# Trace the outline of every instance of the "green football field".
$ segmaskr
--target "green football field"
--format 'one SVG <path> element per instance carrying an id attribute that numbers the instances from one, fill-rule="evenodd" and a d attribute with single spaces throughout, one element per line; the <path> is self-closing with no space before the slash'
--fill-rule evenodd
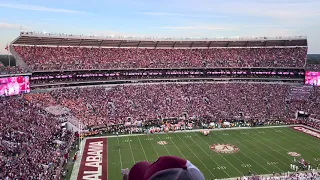
<path id="1" fill-rule="evenodd" d="M 320 162 L 320 140 L 316 138 L 294 130 L 287 127 L 278 127 L 276 128 L 260 128 L 211 131 L 209 135 L 205 136 L 198 132 L 186 132 L 162 134 L 157 134 L 136 136 L 114 137 L 108 139 L 108 180 L 114 180 L 121 179 L 121 169 L 126 168 L 130 168 L 136 162 L 145 160 L 153 162 L 160 156 L 165 155 L 175 155 L 189 160 L 201 170 L 207 179 L 226 178 L 243 176 L 247 176 L 249 171 L 259 174 L 267 174 L 292 171 L 289 164 L 293 161 L 293 157 L 288 154 L 288 152 L 295 152 L 299 154 L 315 168 Z M 232 153 L 219 153 L 211 150 L 210 145 L 227 144 L 238 147 L 238 152 Z M 159 141 L 164 141 L 168 144 L 158 144 Z M 220 148 L 225 146 L 219 145 Z"/>

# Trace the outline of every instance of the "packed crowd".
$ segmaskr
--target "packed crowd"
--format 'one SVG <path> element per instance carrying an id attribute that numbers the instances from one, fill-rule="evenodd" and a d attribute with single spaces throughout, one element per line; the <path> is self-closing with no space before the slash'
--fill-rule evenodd
<path id="1" fill-rule="evenodd" d="M 283 174 L 276 175 L 270 176 L 258 176 L 246 177 L 240 179 L 247 180 L 316 180 L 320 179 L 320 173 L 318 172 L 295 172 L 297 173 Z"/>
<path id="2" fill-rule="evenodd" d="M 320 115 L 312 114 L 314 115 L 310 115 L 309 118 L 307 118 L 304 122 L 305 125 L 312 127 L 316 129 L 320 130 Z"/>
<path id="3" fill-rule="evenodd" d="M 287 97 L 289 93 L 290 85 L 280 84 L 239 83 L 238 83 L 192 83 L 188 84 L 159 84 L 139 85 L 117 86 L 111 88 L 99 87 L 52 90 L 51 95 L 56 99 L 58 103 L 70 109 L 76 117 L 82 121 L 87 126 L 92 126 L 104 124 L 112 124 L 124 121 L 129 117 L 133 120 L 143 120 L 180 117 L 186 114 L 191 118 L 211 117 L 213 119 L 232 119 L 239 116 L 243 118 L 252 119 L 288 119 L 295 118 L 295 113 L 299 110 L 303 110 L 311 114 L 317 113 L 320 108 L 319 97 L 320 89 L 316 87 L 313 93 L 315 97 L 307 99 L 303 101 L 288 101 Z"/>
<path id="4" fill-rule="evenodd" d="M 117 69 L 140 68 L 165 68 L 216 67 L 303 67 L 305 64 L 307 51 L 307 47 L 279 48 L 225 48 L 203 49 L 153 49 L 131 48 L 93 48 L 71 47 L 54 47 L 32 46 L 14 46 L 14 49 L 23 60 L 34 70 L 55 70 L 94 69 Z"/>
<path id="5" fill-rule="evenodd" d="M 61 129 L 60 124 L 57 120 L 42 110 L 34 104 L 24 99 L 20 96 L 17 97 L 1 98 L 0 103 L 1 114 L 0 119 L 0 179 L 11 180 L 28 180 L 41 179 L 46 180 L 53 179 L 58 175 L 59 177 L 59 169 L 63 160 L 63 156 L 67 153 L 68 149 L 67 145 L 72 137 L 72 133 L 66 130 Z"/>
<path id="6" fill-rule="evenodd" d="M 319 72 L 320 70 L 320 64 L 306 64 L 306 70 L 313 71 L 315 71 Z"/>
<path id="7" fill-rule="evenodd" d="M 3 112 L 0 118 L 0 179 L 51 179 L 56 173 L 68 149 L 66 145 L 70 139 L 71 133 L 61 129 L 59 121 L 42 109 L 46 107 L 61 105 L 71 110 L 71 113 L 88 127 L 100 126 L 106 124 L 110 125 L 104 132 L 111 133 L 119 132 L 128 133 L 142 133 L 141 129 L 137 128 L 139 123 L 145 127 L 156 126 L 163 123 L 162 119 L 168 119 L 165 124 L 181 124 L 181 118 L 186 126 L 177 126 L 181 129 L 190 126 L 200 128 L 213 121 L 250 119 L 250 125 L 258 126 L 271 123 L 290 124 L 297 122 L 291 122 L 297 111 L 304 111 L 310 114 L 317 114 L 320 107 L 320 90 L 317 86 L 311 91 L 311 95 L 308 99 L 296 101 L 287 100 L 292 85 L 282 84 L 240 83 L 203 83 L 175 84 L 152 84 L 144 85 L 140 84 L 134 85 L 107 87 L 93 87 L 66 89 L 57 89 L 47 93 L 40 93 L 14 97 L 0 98 L 0 108 Z M 319 129 L 319 121 L 315 121 L 318 115 L 312 115 L 304 123 Z"/>
<path id="8" fill-rule="evenodd" d="M 28 71 L 28 70 L 21 68 L 18 66 L 5 66 L 0 63 L 0 75 L 12 74 L 16 74 L 27 73 Z"/>

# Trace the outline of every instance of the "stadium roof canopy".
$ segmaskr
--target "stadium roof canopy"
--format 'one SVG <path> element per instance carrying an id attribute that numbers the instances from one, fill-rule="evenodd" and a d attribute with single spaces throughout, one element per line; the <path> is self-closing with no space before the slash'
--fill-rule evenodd
<path id="1" fill-rule="evenodd" d="M 286 47 L 303 46 L 307 46 L 307 39 L 305 36 L 285 37 L 265 37 L 221 38 L 183 38 L 185 39 L 177 38 L 160 38 L 148 37 L 140 38 L 142 37 L 110 36 L 84 36 L 82 35 L 78 36 L 69 34 L 50 34 L 31 32 L 21 32 L 19 37 L 14 40 L 10 45 L 24 45 L 47 46 L 69 46 L 92 47 L 133 47 L 156 48 L 200 48 L 223 47 L 268 47 L 281 46 Z"/>

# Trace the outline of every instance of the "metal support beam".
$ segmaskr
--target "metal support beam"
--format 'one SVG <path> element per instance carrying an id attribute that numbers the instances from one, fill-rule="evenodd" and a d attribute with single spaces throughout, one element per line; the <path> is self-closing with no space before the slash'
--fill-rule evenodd
<path id="1" fill-rule="evenodd" d="M 190 46 L 191 49 L 194 43 L 194 41 L 193 41 Z"/>
<path id="2" fill-rule="evenodd" d="M 81 39 L 81 41 L 80 41 L 79 45 L 80 47 L 83 41 L 83 39 Z"/>
<path id="3" fill-rule="evenodd" d="M 101 40 L 101 42 L 99 46 L 100 47 L 101 47 L 104 41 L 105 40 Z"/>
<path id="4" fill-rule="evenodd" d="M 118 47 L 121 47 L 123 41 L 121 41 Z"/>
<path id="5" fill-rule="evenodd" d="M 140 42 L 138 43 L 137 48 L 139 47 L 142 41 L 138 41 Z"/>
<path id="6" fill-rule="evenodd" d="M 59 47 L 61 43 L 62 43 L 64 39 L 62 38 L 60 42 L 59 42 L 57 46 Z"/>
<path id="7" fill-rule="evenodd" d="M 155 50 L 156 49 L 158 45 L 160 42 L 161 41 L 158 41 L 155 46 Z"/>
<path id="8" fill-rule="evenodd" d="M 208 48 L 210 48 L 212 44 L 213 40 L 212 42 L 211 40 L 208 46 Z"/>
<path id="9" fill-rule="evenodd" d="M 175 41 L 172 47 L 175 48 L 175 46 L 177 42 L 178 41 Z"/>
<path id="10" fill-rule="evenodd" d="M 42 38 L 40 38 L 40 40 L 34 45 L 37 45 L 41 42 Z"/>

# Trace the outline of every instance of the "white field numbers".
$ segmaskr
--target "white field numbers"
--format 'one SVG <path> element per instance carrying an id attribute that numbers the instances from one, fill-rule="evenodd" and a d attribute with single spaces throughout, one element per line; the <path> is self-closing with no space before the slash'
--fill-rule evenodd
<path id="1" fill-rule="evenodd" d="M 239 134 L 245 134 L 243 135 L 248 134 L 250 133 L 247 132 L 242 132 Z"/>
<path id="2" fill-rule="evenodd" d="M 227 168 L 224 166 L 218 166 L 217 169 L 220 170 L 225 170 Z"/>
<path id="3" fill-rule="evenodd" d="M 251 167 L 251 164 L 241 164 L 242 167 Z"/>
<path id="4" fill-rule="evenodd" d="M 273 166 L 278 164 L 278 162 L 267 162 L 268 165 Z"/>
<path id="5" fill-rule="evenodd" d="M 320 158 L 314 158 L 315 161 L 319 162 L 320 160 Z"/>
<path id="6" fill-rule="evenodd" d="M 133 141 L 129 139 L 127 139 L 123 141 L 127 143 Z"/>

